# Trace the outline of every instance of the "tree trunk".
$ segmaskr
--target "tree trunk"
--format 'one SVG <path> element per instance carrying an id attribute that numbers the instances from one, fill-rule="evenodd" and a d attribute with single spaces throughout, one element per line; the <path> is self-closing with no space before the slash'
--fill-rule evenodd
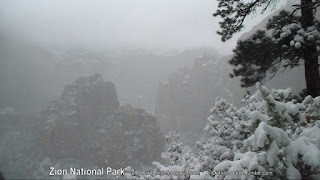
<path id="1" fill-rule="evenodd" d="M 315 43 L 311 44 L 306 44 L 303 54 L 305 62 L 305 77 L 307 90 L 309 95 L 314 96 L 312 97 L 320 96 L 320 82 L 319 65 L 318 61 L 317 48 Z M 302 26 L 306 31 L 308 27 L 315 25 L 314 24 L 314 19 L 313 15 L 314 15 L 313 11 L 312 0 L 301 0 L 301 22 Z"/>

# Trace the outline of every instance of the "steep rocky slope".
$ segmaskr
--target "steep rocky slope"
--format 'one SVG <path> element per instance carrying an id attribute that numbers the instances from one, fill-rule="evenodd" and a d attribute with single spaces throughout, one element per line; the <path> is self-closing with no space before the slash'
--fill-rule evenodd
<path id="1" fill-rule="evenodd" d="M 225 98 L 235 103 L 238 103 L 245 93 L 245 90 L 241 88 L 237 79 L 230 79 L 227 73 L 231 71 L 231 67 L 227 64 L 226 57 L 220 59 L 208 53 L 203 56 L 201 56 L 196 59 L 192 68 L 187 68 L 181 69 L 169 77 L 168 83 L 164 83 L 159 85 L 157 97 L 156 110 L 155 115 L 159 120 L 159 124 L 164 132 L 172 130 L 177 130 L 183 133 L 190 132 L 202 132 L 207 118 L 210 113 L 209 111 L 212 101 L 215 97 L 220 96 Z"/>

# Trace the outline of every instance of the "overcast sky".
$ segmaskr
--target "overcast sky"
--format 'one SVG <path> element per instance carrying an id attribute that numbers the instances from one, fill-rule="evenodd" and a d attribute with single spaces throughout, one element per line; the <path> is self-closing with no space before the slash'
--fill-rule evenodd
<path id="1" fill-rule="evenodd" d="M 69 47 L 77 45 L 89 47 L 127 47 L 144 48 L 181 49 L 193 47 L 209 47 L 218 48 L 223 52 L 231 52 L 237 39 L 235 38 L 225 43 L 220 42 L 220 37 L 216 34 L 219 19 L 212 16 L 216 9 L 217 4 L 216 0 L 98 0 L 56 0 L 52 1 L 44 0 L 0 0 L 0 25 L 34 41 L 44 43 L 48 45 Z M 246 24 L 248 28 L 245 31 L 253 25 L 258 23 L 262 17 L 258 14 L 255 18 L 249 17 Z"/>

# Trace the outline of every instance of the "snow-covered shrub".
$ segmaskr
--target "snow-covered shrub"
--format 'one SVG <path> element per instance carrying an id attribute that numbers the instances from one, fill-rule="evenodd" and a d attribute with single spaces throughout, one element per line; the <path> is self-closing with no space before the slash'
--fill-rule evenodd
<path id="1" fill-rule="evenodd" d="M 270 91 L 257 82 L 257 87 L 258 91 L 251 97 L 263 103 L 265 111 L 252 111 L 249 116 L 239 121 L 248 122 L 258 122 L 247 124 L 256 128 L 250 133 L 252 134 L 243 141 L 243 147 L 240 151 L 234 152 L 234 159 L 229 161 L 224 161 L 215 166 L 214 171 L 221 171 L 228 172 L 223 175 L 215 175 L 216 178 L 236 179 L 243 178 L 249 178 L 248 174 L 256 178 L 261 177 L 265 179 L 271 179 L 278 178 L 283 179 L 287 178 L 292 179 L 309 178 L 319 174 L 320 160 L 320 150 L 318 133 L 320 133 L 319 124 L 319 114 L 320 110 L 319 101 L 320 97 L 313 98 L 309 95 L 302 103 L 298 103 L 292 97 L 291 87 L 286 90 L 274 90 Z M 258 124 L 257 128 L 254 124 Z M 250 105 L 245 106 L 250 108 Z M 237 174 L 234 172 L 240 172 Z"/>
<path id="2" fill-rule="evenodd" d="M 168 162 L 170 162 L 168 166 L 163 165 L 158 162 L 153 162 L 155 169 L 151 171 L 136 171 L 129 167 L 126 168 L 124 177 L 130 179 L 189 179 L 192 175 L 200 173 L 200 164 L 199 160 L 189 147 L 183 144 L 180 140 L 179 135 L 175 132 L 170 132 L 166 137 L 167 145 L 166 152 L 162 153 L 162 158 Z M 202 176 L 206 177 L 204 174 Z"/>
<path id="3" fill-rule="evenodd" d="M 190 148 L 189 147 L 184 145 L 180 140 L 179 134 L 175 132 L 170 132 L 166 137 L 166 141 L 168 145 L 167 149 L 166 147 L 166 152 L 162 153 L 161 157 L 171 163 L 171 165 L 182 165 L 185 159 L 184 160 L 184 155 L 191 152 Z"/>
<path id="4" fill-rule="evenodd" d="M 168 178 L 173 179 L 178 178 L 189 179 L 208 179 L 212 178 L 223 179 L 299 179 L 303 178 L 316 179 L 320 179 L 320 97 L 313 98 L 309 95 L 300 103 L 292 98 L 291 88 L 284 90 L 272 90 L 270 91 L 259 83 L 256 86 L 258 91 L 251 96 L 246 96 L 242 101 L 243 107 L 237 108 L 220 98 L 216 99 L 211 110 L 212 114 L 208 119 L 207 125 L 204 130 L 208 135 L 197 142 L 197 147 L 194 153 L 187 147 L 182 144 L 176 134 L 171 134 L 167 137 L 168 143 L 168 147 L 166 153 L 162 156 L 170 162 L 170 166 L 164 166 L 157 162 L 154 162 L 156 172 L 167 172 L 172 171 L 191 172 L 195 173 L 182 176 L 176 175 L 132 176 L 127 174 L 126 178 L 138 178 L 153 179 Z"/>

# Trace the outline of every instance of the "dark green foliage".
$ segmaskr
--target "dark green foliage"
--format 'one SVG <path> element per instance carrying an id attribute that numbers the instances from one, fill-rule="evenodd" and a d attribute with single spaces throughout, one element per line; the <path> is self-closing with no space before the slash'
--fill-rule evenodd
<path id="1" fill-rule="evenodd" d="M 271 18 L 265 28 L 269 31 L 258 31 L 248 39 L 243 41 L 239 41 L 235 49 L 233 58 L 228 62 L 236 67 L 230 77 L 238 76 L 242 76 L 241 83 L 241 87 L 248 87 L 253 85 L 257 82 L 267 80 L 267 76 L 271 75 L 270 80 L 280 68 L 292 68 L 304 64 L 305 68 L 305 76 L 308 94 L 315 97 L 320 95 L 320 78 L 318 57 L 320 53 L 319 50 L 319 24 L 314 17 L 315 10 L 320 4 L 320 0 L 301 0 L 300 3 L 293 5 L 292 13 L 281 11 L 278 15 Z M 218 9 L 213 16 L 220 16 L 223 20 L 220 24 L 221 30 L 217 32 L 221 37 L 223 41 L 231 39 L 234 33 L 238 32 L 242 29 L 245 18 L 249 15 L 255 12 L 258 8 L 262 8 L 261 13 L 271 6 L 275 6 L 279 0 L 254 0 L 250 1 L 240 0 L 219 0 Z M 297 11 L 301 12 L 301 17 L 293 16 Z"/>
<path id="2" fill-rule="evenodd" d="M 232 58 L 229 62 L 232 65 L 236 67 L 230 77 L 238 76 L 242 76 L 241 83 L 241 87 L 248 87 L 253 86 L 256 82 L 260 82 L 266 79 L 267 75 L 271 75 L 271 79 L 278 70 L 280 66 L 293 68 L 301 64 L 302 54 L 301 50 L 293 50 L 289 48 L 290 40 L 293 39 L 292 35 L 287 37 L 283 39 L 280 39 L 280 35 L 282 27 L 296 21 L 298 17 L 291 16 L 285 11 L 281 11 L 278 15 L 269 20 L 267 27 L 268 30 L 272 29 L 273 31 L 272 36 L 268 36 L 265 31 L 259 30 L 249 38 L 242 41 L 238 41 L 236 48 L 233 50 L 234 54 Z"/>
<path id="3" fill-rule="evenodd" d="M 245 18 L 250 14 L 255 12 L 256 8 L 261 7 L 265 8 L 261 11 L 264 12 L 270 5 L 274 5 L 274 3 L 280 0 L 257 0 L 251 1 L 246 3 L 241 0 L 219 0 L 218 9 L 213 15 L 214 17 L 219 16 L 224 19 L 223 20 L 222 22 L 219 22 L 220 26 L 222 30 L 216 32 L 222 37 L 222 41 L 225 41 L 231 38 L 234 33 L 238 32 L 242 29 Z"/>
<path id="4" fill-rule="evenodd" d="M 299 26 L 299 21 L 300 17 L 294 16 L 289 13 L 289 12 L 283 10 L 277 15 L 272 17 L 267 24 L 266 28 L 273 31 L 272 36 L 275 40 L 275 44 L 276 43 L 281 45 L 282 53 L 280 54 L 283 58 L 283 67 L 286 68 L 288 67 L 293 68 L 301 65 L 303 62 L 304 57 L 303 56 L 304 46 L 298 49 L 294 48 L 296 49 L 290 48 L 290 42 L 294 39 L 294 35 L 298 34 L 297 31 L 301 29 L 292 30 L 292 33 L 288 36 L 284 38 L 281 38 L 282 28 L 290 24 L 295 23 Z"/>
<path id="5" fill-rule="evenodd" d="M 270 19 L 269 20 L 266 27 L 268 30 L 273 29 L 277 30 L 281 30 L 283 26 L 296 22 L 294 23 L 299 23 L 299 17 L 292 15 L 287 11 L 283 10 L 279 12 L 279 14 L 274 16 Z"/>
<path id="6" fill-rule="evenodd" d="M 266 76 L 267 72 L 274 73 L 277 71 L 277 67 L 281 60 L 281 56 L 279 56 L 281 48 L 278 44 L 274 44 L 274 40 L 266 35 L 265 31 L 257 31 L 252 37 L 244 41 L 239 41 L 234 51 L 234 55 L 229 62 L 231 65 L 235 66 L 232 76 L 242 76 L 241 82 L 241 86 L 244 87 L 253 86 L 257 82 L 263 80 Z"/>

